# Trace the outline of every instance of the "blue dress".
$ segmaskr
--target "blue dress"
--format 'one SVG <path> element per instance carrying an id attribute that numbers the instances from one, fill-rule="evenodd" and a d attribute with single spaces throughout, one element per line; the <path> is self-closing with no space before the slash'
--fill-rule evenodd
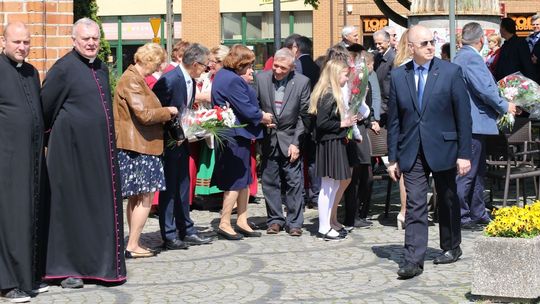
<path id="1" fill-rule="evenodd" d="M 226 131 L 224 136 L 223 145 L 216 145 L 216 162 L 211 182 L 211 185 L 217 186 L 220 190 L 227 191 L 241 190 L 249 187 L 252 181 L 250 159 L 250 145 L 252 140 L 263 138 L 263 130 L 260 124 L 262 117 L 262 112 L 259 106 L 255 90 L 233 71 L 226 68 L 224 68 L 217 72 L 212 85 L 212 105 L 225 106 L 228 104 L 232 109 L 237 119 L 237 124 L 246 124 L 245 128 L 233 128 Z"/>

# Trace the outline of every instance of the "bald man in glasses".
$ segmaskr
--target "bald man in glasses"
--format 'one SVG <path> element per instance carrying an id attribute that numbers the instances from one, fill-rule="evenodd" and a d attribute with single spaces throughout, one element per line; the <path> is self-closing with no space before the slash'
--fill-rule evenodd
<path id="1" fill-rule="evenodd" d="M 412 61 L 392 71 L 388 111 L 388 139 L 389 161 L 388 171 L 392 179 L 397 181 L 403 172 L 407 199 L 404 263 L 397 273 L 400 279 L 409 279 L 422 273 L 428 240 L 427 195 L 429 174 L 433 174 L 438 198 L 440 239 L 442 254 L 434 259 L 434 264 L 444 264 L 456 262 L 461 255 L 460 205 L 456 193 L 456 174 L 464 175 L 470 170 L 471 148 L 471 124 L 470 103 L 460 66 L 435 58 L 435 44 L 432 32 L 425 27 L 419 25 L 411 27 L 408 34 L 409 47 L 413 56 Z"/>

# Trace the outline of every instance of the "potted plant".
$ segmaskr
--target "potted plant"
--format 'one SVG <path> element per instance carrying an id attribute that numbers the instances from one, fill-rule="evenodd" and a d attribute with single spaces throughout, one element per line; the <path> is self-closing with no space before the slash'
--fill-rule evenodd
<path id="1" fill-rule="evenodd" d="M 472 294 L 493 297 L 521 299 L 537 299 L 540 295 L 540 200 L 533 204 L 522 207 L 515 206 L 502 208 L 494 211 L 494 220 L 486 227 L 482 236 L 478 238 L 474 248 L 473 261 L 473 271 Z"/>

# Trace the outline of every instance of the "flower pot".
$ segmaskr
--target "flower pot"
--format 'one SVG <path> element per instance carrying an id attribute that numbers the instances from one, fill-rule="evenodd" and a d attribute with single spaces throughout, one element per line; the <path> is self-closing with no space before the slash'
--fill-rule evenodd
<path id="1" fill-rule="evenodd" d="M 493 297 L 524 299 L 534 299 L 540 297 L 540 259 L 538 255 L 540 252 L 540 237 L 536 237 L 531 239 L 494 237 L 482 236 L 478 238 L 474 248 L 473 261 L 473 277 L 471 294 Z"/>

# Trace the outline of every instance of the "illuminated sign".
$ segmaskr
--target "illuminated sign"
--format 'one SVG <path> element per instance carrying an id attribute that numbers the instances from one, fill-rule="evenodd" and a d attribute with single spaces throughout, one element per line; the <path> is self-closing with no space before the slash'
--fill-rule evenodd
<path id="1" fill-rule="evenodd" d="M 387 17 L 365 17 L 361 20 L 363 20 L 363 32 L 366 33 L 373 33 L 383 28 L 388 25 L 389 22 Z"/>
<path id="2" fill-rule="evenodd" d="M 510 15 L 509 13 L 509 17 L 513 19 L 515 21 L 516 25 L 516 35 L 521 37 L 525 37 L 529 35 L 533 30 L 532 21 L 532 14 L 528 15 Z"/>

